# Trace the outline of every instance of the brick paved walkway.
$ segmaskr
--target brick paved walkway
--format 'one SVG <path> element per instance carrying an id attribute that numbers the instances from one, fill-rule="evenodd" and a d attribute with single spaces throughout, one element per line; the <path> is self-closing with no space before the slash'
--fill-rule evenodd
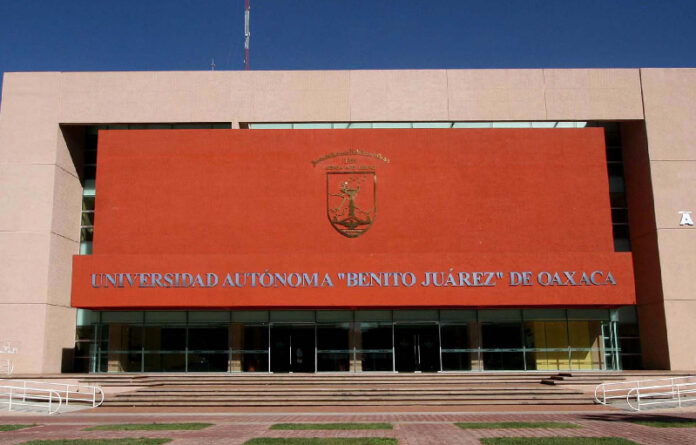
<path id="1" fill-rule="evenodd" d="M 541 437 L 567 436 L 614 436 L 627 438 L 642 445 L 679 445 L 696 444 L 696 428 L 655 428 L 633 424 L 630 419 L 663 419 L 667 418 L 696 419 L 696 409 L 685 409 L 636 414 L 612 411 L 561 412 L 553 413 L 546 412 L 458 413 L 349 413 L 254 413 L 242 414 L 193 412 L 189 414 L 173 413 L 107 413 L 95 410 L 51 416 L 7 416 L 0 412 L 0 424 L 22 423 L 27 424 L 37 423 L 41 426 L 12 432 L 0 432 L 0 444 L 17 444 L 34 439 L 117 438 L 131 437 L 165 437 L 174 439 L 171 445 L 241 444 L 253 437 L 396 437 L 401 445 L 463 444 L 480 445 L 479 438 L 510 436 Z M 394 430 L 330 431 L 291 431 L 269 430 L 270 424 L 290 422 L 388 422 L 394 425 Z M 207 422 L 215 425 L 199 431 L 82 431 L 88 426 L 111 423 L 148 423 L 152 422 L 166 423 L 183 422 Z M 581 425 L 581 429 L 545 429 L 489 430 L 459 429 L 453 422 L 469 422 L 534 421 L 551 421 L 572 422 Z"/>

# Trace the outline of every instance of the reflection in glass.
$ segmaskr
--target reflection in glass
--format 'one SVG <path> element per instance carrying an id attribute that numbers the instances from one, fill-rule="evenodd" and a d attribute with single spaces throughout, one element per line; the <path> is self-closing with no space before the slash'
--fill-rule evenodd
<path id="1" fill-rule="evenodd" d="M 359 322 L 359 328 L 356 332 L 356 342 L 357 371 L 393 371 L 392 327 L 392 323 L 381 323 Z"/>
<path id="2" fill-rule="evenodd" d="M 442 371 L 449 371 L 478 370 L 478 345 L 476 341 L 476 323 L 468 324 L 444 324 L 440 326 L 440 330 L 442 354 Z"/>
<path id="3" fill-rule="evenodd" d="M 230 370 L 236 372 L 269 372 L 268 351 L 268 324 L 260 324 L 233 323 L 230 328 L 231 332 L 231 351 Z"/>
<path id="4" fill-rule="evenodd" d="M 228 369 L 228 329 L 225 327 L 212 327 L 208 328 L 198 327 L 191 327 L 188 331 L 188 372 L 226 372 Z"/>
<path id="5" fill-rule="evenodd" d="M 350 323 L 342 323 L 338 324 L 317 325 L 317 371 L 336 371 L 340 372 L 349 371 L 352 352 L 351 347 L 351 343 L 352 332 L 350 328 Z"/>
<path id="6" fill-rule="evenodd" d="M 483 352 L 483 362 L 484 370 L 524 370 L 524 359 L 522 349 L 522 328 L 521 323 L 499 323 L 493 324 L 487 323 L 483 323 L 481 327 L 481 336 Z"/>

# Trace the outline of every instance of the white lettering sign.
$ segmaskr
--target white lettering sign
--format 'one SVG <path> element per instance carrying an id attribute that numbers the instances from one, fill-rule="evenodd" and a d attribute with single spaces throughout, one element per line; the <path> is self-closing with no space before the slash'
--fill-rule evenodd
<path id="1" fill-rule="evenodd" d="M 692 211 L 680 211 L 678 212 L 682 215 L 681 217 L 680 226 L 694 226 L 694 222 L 691 216 Z"/>

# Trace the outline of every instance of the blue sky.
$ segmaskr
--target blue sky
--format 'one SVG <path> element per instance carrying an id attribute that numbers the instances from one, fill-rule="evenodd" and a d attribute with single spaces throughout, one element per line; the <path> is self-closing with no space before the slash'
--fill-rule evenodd
<path id="1" fill-rule="evenodd" d="M 607 67 L 696 67 L 696 0 L 462 0 L 456 1 L 418 0 L 251 0 L 251 68 L 256 70 L 313 69 Z M 207 70 L 214 57 L 217 70 L 243 70 L 243 0 L 0 0 L 0 72 L 48 70 L 70 71 L 91 70 Z"/>

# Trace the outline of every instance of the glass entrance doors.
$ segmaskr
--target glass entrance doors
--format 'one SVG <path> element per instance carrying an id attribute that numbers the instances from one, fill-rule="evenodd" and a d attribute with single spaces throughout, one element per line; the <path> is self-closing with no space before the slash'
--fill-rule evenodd
<path id="1" fill-rule="evenodd" d="M 314 325 L 272 325 L 270 330 L 271 336 L 270 342 L 271 350 L 271 372 L 278 373 L 311 373 L 315 372 L 315 329 Z"/>
<path id="2" fill-rule="evenodd" d="M 425 325 L 395 324 L 394 330 L 395 367 L 397 372 L 436 372 L 440 370 L 439 353 L 440 347 L 438 329 L 436 324 Z"/>

